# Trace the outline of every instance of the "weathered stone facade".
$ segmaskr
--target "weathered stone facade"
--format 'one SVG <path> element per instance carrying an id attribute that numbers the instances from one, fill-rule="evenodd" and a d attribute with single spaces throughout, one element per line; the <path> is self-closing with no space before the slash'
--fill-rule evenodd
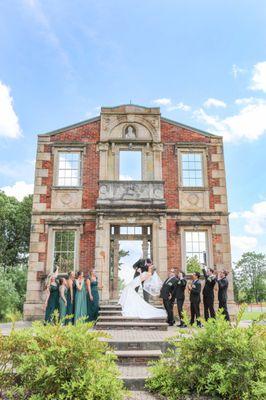
<path id="1" fill-rule="evenodd" d="M 188 230 L 206 232 L 209 265 L 215 265 L 217 269 L 224 268 L 231 270 L 230 240 L 229 231 L 227 198 L 222 138 L 166 119 L 160 116 L 160 108 L 149 108 L 131 105 L 125 105 L 112 108 L 102 108 L 100 116 L 87 121 L 46 134 L 38 136 L 35 180 L 27 294 L 24 312 L 25 319 L 35 319 L 43 317 L 43 286 L 45 277 L 53 270 L 55 232 L 68 230 L 75 231 L 75 256 L 74 269 L 86 272 L 95 266 L 102 286 L 101 299 L 106 300 L 117 295 L 117 285 L 110 281 L 110 270 L 112 227 L 127 226 L 137 226 L 150 227 L 152 239 L 152 257 L 160 275 L 164 278 L 169 268 L 174 267 L 185 270 L 186 256 L 184 233 Z M 59 186 L 57 178 L 60 152 L 79 152 L 81 160 L 81 173 L 79 186 Z M 119 153 L 123 150 L 142 151 L 142 181 L 119 181 Z M 202 185 L 186 187 L 182 182 L 181 154 L 190 152 L 201 155 L 202 163 Z M 233 303 L 232 281 L 230 277 L 229 303 Z M 116 270 L 111 278 L 116 277 Z M 147 235 L 141 238 L 146 241 Z"/>

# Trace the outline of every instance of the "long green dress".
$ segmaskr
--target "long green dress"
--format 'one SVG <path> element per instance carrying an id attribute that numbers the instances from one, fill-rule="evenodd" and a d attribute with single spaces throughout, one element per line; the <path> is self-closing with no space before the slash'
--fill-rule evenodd
<path id="1" fill-rule="evenodd" d="M 66 324 L 66 320 L 64 320 L 65 316 L 66 318 L 67 310 L 67 306 L 64 301 L 60 294 L 60 289 L 59 292 L 59 314 L 61 322 L 63 319 L 63 324 L 65 325 Z M 67 293 L 67 287 L 65 287 L 64 290 L 64 295 L 66 299 Z"/>
<path id="2" fill-rule="evenodd" d="M 89 293 L 87 293 L 87 299 L 88 315 L 88 319 L 89 321 L 93 321 L 97 320 L 99 313 L 99 300 L 98 283 L 97 279 L 94 281 L 91 280 L 91 292 L 93 299 L 92 301 L 90 300 Z"/>
<path id="3" fill-rule="evenodd" d="M 73 318 L 69 319 L 66 319 L 66 324 L 73 324 L 74 322 L 74 309 L 75 291 L 75 284 L 73 281 L 73 302 L 71 302 L 71 292 L 69 287 L 67 290 L 67 296 L 66 294 L 67 302 L 67 310 L 66 312 L 67 316 L 72 315 L 73 315 Z"/>
<path id="4" fill-rule="evenodd" d="M 52 322 L 53 318 L 53 313 L 57 310 L 58 312 L 59 308 L 59 289 L 57 284 L 51 284 L 49 289 L 50 293 L 50 294 L 47 305 L 45 315 L 45 322 L 50 323 Z"/>
<path id="5" fill-rule="evenodd" d="M 78 290 L 78 285 L 76 281 L 75 301 L 75 314 L 74 319 L 75 325 L 79 319 L 83 317 L 87 317 L 87 306 L 86 289 L 85 282 L 83 279 L 81 290 Z M 85 321 L 85 320 L 86 319 L 82 320 Z"/>

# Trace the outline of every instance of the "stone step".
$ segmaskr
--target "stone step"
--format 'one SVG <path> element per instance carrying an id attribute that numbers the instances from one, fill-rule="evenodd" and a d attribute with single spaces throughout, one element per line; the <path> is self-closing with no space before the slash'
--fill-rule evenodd
<path id="1" fill-rule="evenodd" d="M 121 310 L 100 310 L 99 313 L 100 316 L 114 316 L 112 315 L 122 316 L 122 314 Z"/>
<path id="2" fill-rule="evenodd" d="M 122 307 L 120 305 L 116 304 L 108 304 L 106 305 L 101 305 L 100 308 L 101 311 L 109 311 L 122 310 Z"/>
<path id="3" fill-rule="evenodd" d="M 115 350 L 123 351 L 134 350 L 142 351 L 143 349 L 144 351 L 151 350 L 159 350 L 163 352 L 164 352 L 169 348 L 172 346 L 167 342 L 162 340 L 163 341 L 154 341 L 150 342 L 146 341 L 109 341 L 107 338 L 105 341 Z"/>
<path id="4" fill-rule="evenodd" d="M 165 322 L 165 318 L 151 318 L 147 319 L 141 318 L 136 318 L 126 317 L 114 315 L 101 315 L 98 321 L 101 322 L 147 322 L 152 323 L 156 322 L 163 323 Z"/>
<path id="5" fill-rule="evenodd" d="M 142 365 L 135 366 L 131 365 L 119 365 L 119 369 L 121 374 L 121 378 L 123 381 L 126 387 L 130 390 L 135 391 L 144 389 L 145 383 L 145 379 L 150 375 L 147 367 Z"/>
<path id="6" fill-rule="evenodd" d="M 118 362 L 119 365 L 146 365 L 149 363 L 148 362 L 157 360 L 161 357 L 162 353 L 161 350 L 116 350 L 114 352 L 118 358 L 117 362 Z"/>
<path id="7" fill-rule="evenodd" d="M 131 329 L 138 330 L 155 330 L 166 331 L 168 327 L 168 323 L 150 322 L 125 322 L 121 321 L 123 322 L 99 322 L 95 325 L 95 329 L 100 330 L 111 330 L 109 329 L 115 330 L 119 329 L 120 330 L 133 330 Z"/>

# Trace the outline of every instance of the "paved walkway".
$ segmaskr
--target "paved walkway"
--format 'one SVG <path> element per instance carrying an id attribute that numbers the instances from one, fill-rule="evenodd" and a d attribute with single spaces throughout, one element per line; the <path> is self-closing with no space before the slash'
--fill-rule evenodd
<path id="1" fill-rule="evenodd" d="M 135 391 L 130 393 L 130 397 L 126 397 L 125 400 L 160 400 L 164 398 L 156 396 L 144 391 Z"/>

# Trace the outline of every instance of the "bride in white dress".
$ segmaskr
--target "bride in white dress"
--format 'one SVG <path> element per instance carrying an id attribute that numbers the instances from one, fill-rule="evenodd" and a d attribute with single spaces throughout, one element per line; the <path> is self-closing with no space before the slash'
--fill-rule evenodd
<path id="1" fill-rule="evenodd" d="M 121 294 L 120 298 L 118 302 L 122 307 L 122 314 L 124 317 L 139 318 L 145 319 L 158 318 L 166 318 L 166 314 L 165 310 L 157 308 L 146 302 L 135 290 L 135 288 L 141 285 L 144 280 L 144 288 L 151 294 L 159 294 L 160 284 L 161 281 L 156 272 L 152 275 L 150 267 L 148 272 L 144 272 L 132 280 L 123 290 Z"/>

